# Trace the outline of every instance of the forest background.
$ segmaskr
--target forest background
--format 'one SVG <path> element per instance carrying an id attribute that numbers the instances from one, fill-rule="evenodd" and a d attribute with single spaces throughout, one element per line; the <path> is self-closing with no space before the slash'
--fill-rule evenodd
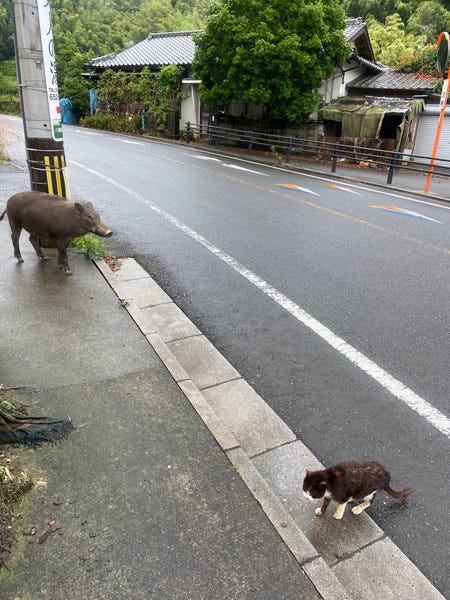
<path id="1" fill-rule="evenodd" d="M 130 42 L 137 43 L 153 32 L 187 30 L 196 30 L 204 27 L 208 9 L 215 0 L 51 0 L 53 31 L 55 42 L 60 96 L 70 98 L 80 114 L 88 110 L 88 89 L 92 84 L 81 77 L 88 59 L 124 49 Z M 434 44 L 440 31 L 450 31 L 450 0 L 342 0 L 341 5 L 348 17 L 362 17 L 367 24 L 376 59 L 403 72 L 415 73 L 422 77 L 437 78 Z M 0 112 L 17 112 L 18 106 L 10 0 L 0 0 Z"/>

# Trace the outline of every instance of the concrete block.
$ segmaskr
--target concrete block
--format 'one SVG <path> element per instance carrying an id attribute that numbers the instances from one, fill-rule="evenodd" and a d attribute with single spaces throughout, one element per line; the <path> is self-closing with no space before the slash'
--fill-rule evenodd
<path id="1" fill-rule="evenodd" d="M 183 392 L 203 421 L 220 446 L 224 451 L 238 447 L 238 443 L 228 427 L 220 419 L 202 394 L 191 380 L 188 380 L 179 382 L 179 386 Z"/>
<path id="2" fill-rule="evenodd" d="M 161 339 L 158 333 L 153 333 L 146 336 L 147 339 L 175 381 L 178 382 L 189 379 L 189 376 L 177 359 L 167 346 Z"/>
<path id="3" fill-rule="evenodd" d="M 189 373 L 190 377 L 199 388 L 201 389 L 216 385 L 228 381 L 239 378 L 239 374 L 203 335 L 195 337 L 192 337 L 167 343 L 169 348 L 185 370 Z"/>
<path id="4" fill-rule="evenodd" d="M 115 272 L 111 271 L 111 280 L 116 281 L 124 281 L 136 279 L 141 278 L 148 278 L 148 273 L 132 258 L 125 258 L 120 260 L 121 265 L 119 270 Z"/>
<path id="5" fill-rule="evenodd" d="M 444 600 L 444 598 L 415 566 L 398 548 L 389 538 L 385 538 L 363 549 L 352 556 L 336 564 L 332 569 L 353 598 L 360 600 L 371 600 L 378 598 L 385 600 L 410 600 L 414 599 L 427 600 Z"/>
<path id="6" fill-rule="evenodd" d="M 216 387 L 204 390 L 203 394 L 218 415 L 227 425 L 231 430 L 241 446 L 247 454 L 251 456 L 268 450 L 296 439 L 294 434 L 287 426 L 245 380 L 240 379 L 224 383 Z"/>
<path id="7" fill-rule="evenodd" d="M 227 452 L 228 457 L 262 508 L 267 517 L 272 523 L 295 557 L 300 564 L 319 557 L 315 549 L 281 503 L 265 480 L 241 448 L 237 448 Z"/>
<path id="8" fill-rule="evenodd" d="M 201 335 L 200 331 L 174 303 L 170 303 L 141 309 L 143 314 L 152 324 L 164 342 L 168 342 L 183 338 L 194 336 Z"/>
<path id="9" fill-rule="evenodd" d="M 170 297 L 155 283 L 153 279 L 148 277 L 125 281 L 117 280 L 109 281 L 119 297 L 120 298 L 131 300 L 135 303 L 138 308 L 143 308 L 157 305 L 165 303 L 171 303 Z"/>
<path id="10" fill-rule="evenodd" d="M 321 557 L 317 558 L 304 564 L 303 569 L 324 600 L 350 600 L 350 597 L 347 592 Z"/>

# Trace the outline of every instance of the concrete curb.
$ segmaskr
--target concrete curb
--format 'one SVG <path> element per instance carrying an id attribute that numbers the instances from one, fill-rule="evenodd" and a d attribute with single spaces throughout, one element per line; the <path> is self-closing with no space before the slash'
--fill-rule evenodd
<path id="1" fill-rule="evenodd" d="M 340 523 L 331 518 L 317 519 L 311 504 L 301 498 L 301 486 L 305 469 L 323 468 L 319 461 L 229 363 L 134 259 L 121 259 L 120 269 L 114 273 L 104 261 L 97 261 L 97 266 L 135 322 L 238 472 L 295 558 L 324 600 L 347 600 L 400 599 L 443 600 L 443 596 L 383 532 L 366 513 L 355 518 L 349 510 Z"/>

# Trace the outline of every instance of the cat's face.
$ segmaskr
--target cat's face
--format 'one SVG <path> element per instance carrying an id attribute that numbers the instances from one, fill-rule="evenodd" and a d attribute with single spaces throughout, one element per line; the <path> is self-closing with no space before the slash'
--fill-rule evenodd
<path id="1" fill-rule="evenodd" d="M 324 480 L 323 473 L 319 471 L 318 472 L 312 471 L 307 471 L 303 483 L 303 494 L 307 499 L 313 500 L 321 498 L 325 495 L 326 491 L 326 481 Z"/>

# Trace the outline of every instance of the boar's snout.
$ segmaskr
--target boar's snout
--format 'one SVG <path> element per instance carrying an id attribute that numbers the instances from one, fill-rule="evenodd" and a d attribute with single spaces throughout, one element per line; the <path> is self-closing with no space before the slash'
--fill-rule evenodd
<path id="1" fill-rule="evenodd" d="M 96 232 L 96 234 L 102 237 L 106 237 L 108 238 L 112 236 L 113 234 L 113 232 L 105 227 L 106 228 L 99 228 Z"/>

